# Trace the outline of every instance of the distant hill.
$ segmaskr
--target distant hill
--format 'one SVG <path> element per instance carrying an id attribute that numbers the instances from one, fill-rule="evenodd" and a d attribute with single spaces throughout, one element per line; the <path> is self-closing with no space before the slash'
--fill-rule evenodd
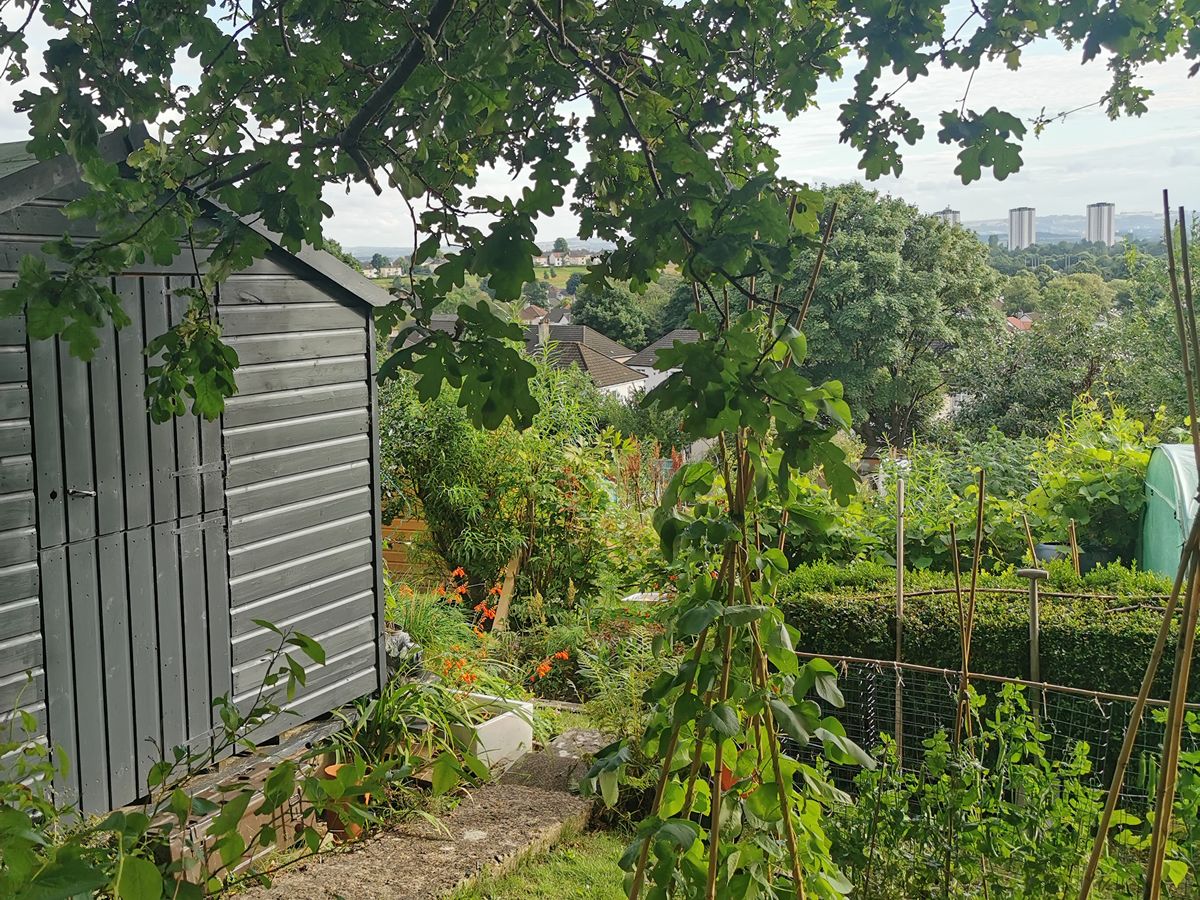
<path id="1" fill-rule="evenodd" d="M 1037 230 L 1039 243 L 1050 243 L 1082 240 L 1086 230 L 1086 216 L 1073 214 L 1037 214 Z M 1147 212 L 1133 212 L 1123 213 L 1118 210 L 1115 221 L 1115 229 L 1118 235 L 1128 235 L 1141 239 L 1153 239 L 1162 235 L 1162 216 Z M 1008 235 L 1008 219 L 964 220 L 963 225 L 985 238 L 990 234 Z"/>
<path id="2" fill-rule="evenodd" d="M 343 248 L 350 254 L 361 261 L 369 261 L 375 253 L 379 253 L 391 259 L 401 256 L 412 254 L 414 248 L 410 246 L 401 247 L 393 246 L 347 246 Z M 611 250 L 616 246 L 610 242 L 599 240 L 583 240 L 575 238 L 568 238 L 568 246 L 572 249 L 580 249 L 594 251 Z M 554 240 L 537 242 L 538 247 L 544 251 L 552 249 Z"/>

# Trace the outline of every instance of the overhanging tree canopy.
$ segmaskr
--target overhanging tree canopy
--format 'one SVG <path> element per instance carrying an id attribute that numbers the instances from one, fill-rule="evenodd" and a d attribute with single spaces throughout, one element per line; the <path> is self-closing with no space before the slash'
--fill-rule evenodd
<path id="1" fill-rule="evenodd" d="M 984 0 L 956 22 L 946 1 L 886 4 L 633 0 L 379 0 L 268 0 L 179 3 L 16 2 L 27 17 L 3 31 L 9 80 L 19 84 L 30 71 L 24 32 L 39 13 L 55 34 L 38 70 L 48 84 L 23 94 L 17 107 L 30 115 L 33 151 L 45 158 L 66 150 L 78 159 L 94 192 L 69 210 L 98 219 L 102 236 L 86 247 L 56 246 L 70 266 L 59 276 L 28 260 L 19 285 L 4 295 L 4 312 L 28 311 L 32 336 L 63 335 L 78 355 L 91 354 L 96 324 L 122 316 L 114 296 L 94 280 L 135 258 L 175 254 L 178 234 L 197 225 L 202 197 L 219 202 L 211 280 L 245 264 L 266 246 L 239 224 L 239 216 L 257 216 L 291 248 L 321 241 L 326 186 L 355 182 L 398 192 L 413 206 L 420 237 L 414 267 L 448 245 L 460 246 L 428 281 L 411 281 L 385 325 L 412 314 L 423 324 L 440 299 L 472 273 L 486 279 L 499 300 L 514 300 L 533 275 L 535 220 L 569 204 L 581 218 L 581 233 L 617 244 L 591 277 L 644 283 L 670 263 L 693 279 L 752 295 L 756 276 L 783 274 L 816 229 L 819 195 L 780 180 L 766 113 L 798 114 L 811 105 L 819 84 L 854 70 L 855 92 L 841 109 L 842 139 L 860 151 L 867 176 L 901 172 L 900 144 L 915 142 L 933 123 L 920 123 L 901 103 L 896 88 L 938 66 L 972 70 L 989 58 L 1019 66 L 1024 47 L 1040 38 L 1055 38 L 1089 60 L 1111 53 L 1112 86 L 1101 100 L 1110 115 L 1142 113 L 1150 94 L 1135 81 L 1139 66 L 1177 54 L 1200 55 L 1194 0 L 1113 5 L 1075 0 Z M 475 310 L 461 341 L 436 331 L 392 361 L 419 371 L 427 394 L 447 377 L 482 422 L 528 421 L 535 407 L 524 384 L 531 370 L 515 351 L 493 339 L 518 334 L 484 310 Z M 1020 145 L 1030 125 L 979 100 L 979 108 L 948 109 L 939 120 L 939 140 L 959 147 L 958 175 L 971 182 L 988 170 L 1001 179 L 1021 166 Z M 191 387 L 197 409 L 214 415 L 229 379 L 198 378 L 201 366 L 228 366 L 201 292 L 169 364 Z M 162 139 L 131 155 L 126 169 L 102 161 L 96 140 L 113 122 L 158 122 Z M 529 185 L 509 199 L 474 194 L 479 173 L 494 165 L 526 176 Z M 589 160 L 579 169 L 567 154 L 585 144 Z M 788 229 L 790 196 L 797 198 L 794 228 Z"/>

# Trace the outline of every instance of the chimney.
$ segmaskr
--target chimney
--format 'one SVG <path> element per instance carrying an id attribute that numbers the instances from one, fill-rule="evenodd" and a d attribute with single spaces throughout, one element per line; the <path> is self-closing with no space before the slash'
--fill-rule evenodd
<path id="1" fill-rule="evenodd" d="M 543 317 L 537 324 L 537 334 L 538 338 L 537 343 L 539 348 L 544 348 L 550 340 L 550 327 L 548 322 Z"/>

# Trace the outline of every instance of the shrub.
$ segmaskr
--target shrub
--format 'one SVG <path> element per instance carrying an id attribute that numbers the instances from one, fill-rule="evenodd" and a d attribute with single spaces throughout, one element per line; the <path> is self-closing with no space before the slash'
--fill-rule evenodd
<path id="1" fill-rule="evenodd" d="M 1047 682 L 1123 694 L 1136 694 L 1162 619 L 1157 604 L 1132 598 L 1170 590 L 1164 578 L 1111 564 L 1079 578 L 1061 561 L 1054 563 L 1044 590 L 1116 592 L 1129 600 L 1075 599 L 1043 599 L 1041 606 L 1040 651 L 1041 677 Z M 798 650 L 831 655 L 892 659 L 895 653 L 894 569 L 869 561 L 842 567 L 827 563 L 801 567 L 786 576 L 779 592 L 786 617 L 800 632 Z M 972 647 L 972 671 L 1011 677 L 1029 677 L 1029 609 L 1026 595 L 988 593 L 987 587 L 1027 587 L 1028 582 L 1010 570 L 981 577 Z M 957 601 L 953 593 L 905 598 L 903 661 L 953 670 L 961 666 Z M 905 586 L 908 591 L 952 587 L 952 578 L 938 573 L 914 573 Z M 1171 639 L 1154 688 L 1157 696 L 1167 696 L 1174 643 Z M 1200 700 L 1200 686 L 1194 686 L 1191 697 Z"/>

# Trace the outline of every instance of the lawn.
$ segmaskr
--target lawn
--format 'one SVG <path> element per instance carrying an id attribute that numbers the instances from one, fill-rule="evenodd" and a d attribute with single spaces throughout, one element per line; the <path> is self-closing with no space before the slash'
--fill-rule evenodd
<path id="1" fill-rule="evenodd" d="M 628 842 L 621 834 L 605 831 L 593 831 L 571 836 L 547 856 L 522 862 L 516 872 L 500 878 L 483 880 L 476 885 L 453 894 L 450 900 L 624 900 L 621 873 L 616 864 Z"/>

